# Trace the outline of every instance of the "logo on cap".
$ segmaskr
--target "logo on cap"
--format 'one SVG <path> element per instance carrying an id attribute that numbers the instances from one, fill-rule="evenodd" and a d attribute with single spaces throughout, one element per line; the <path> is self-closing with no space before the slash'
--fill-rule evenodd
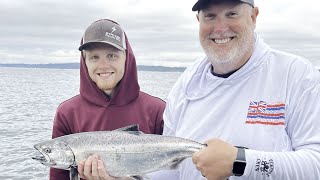
<path id="1" fill-rule="evenodd" d="M 112 32 L 116 31 L 116 28 L 114 27 L 111 29 L 114 30 L 110 33 L 114 33 Z"/>
<path id="2" fill-rule="evenodd" d="M 106 32 L 105 35 L 106 36 L 110 38 L 112 38 L 118 41 L 121 41 L 120 37 L 117 35 L 113 34 L 113 32 L 117 30 L 116 29 L 114 26 L 112 29 L 111 27 L 112 31 L 110 32 Z"/>

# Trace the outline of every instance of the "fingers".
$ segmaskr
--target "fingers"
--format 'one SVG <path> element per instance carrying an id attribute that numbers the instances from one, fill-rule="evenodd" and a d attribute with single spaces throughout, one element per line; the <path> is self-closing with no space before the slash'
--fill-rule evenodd
<path id="1" fill-rule="evenodd" d="M 98 155 L 92 155 L 94 156 L 89 156 L 87 160 L 85 161 L 80 161 L 78 164 L 78 170 L 79 174 L 82 179 L 93 180 L 112 180 L 116 179 L 108 175 L 104 166 L 103 161 L 99 159 Z"/>
<path id="2" fill-rule="evenodd" d="M 89 157 L 85 162 L 84 166 L 84 170 L 83 173 L 86 179 L 91 180 L 93 179 L 91 173 L 92 175 L 91 171 L 92 173 L 92 162 L 93 158 L 94 157 L 90 156 Z"/>
<path id="3" fill-rule="evenodd" d="M 100 180 L 99 174 L 98 171 L 98 157 L 97 155 L 93 155 L 92 160 L 92 164 L 91 168 L 92 178 L 94 180 Z"/>
<path id="4" fill-rule="evenodd" d="M 196 166 L 199 156 L 198 158 L 199 154 L 198 156 L 199 152 L 197 152 L 193 154 L 192 157 L 192 161 Z"/>
<path id="5" fill-rule="evenodd" d="M 207 149 L 205 148 L 201 150 L 200 150 L 192 155 L 192 161 L 194 164 L 197 170 L 200 171 L 201 175 L 204 177 L 206 177 L 206 174 L 203 167 L 204 167 L 203 161 L 201 160 L 201 156 L 204 152 Z M 208 142 L 209 141 L 205 142 L 208 143 Z"/>
<path id="6" fill-rule="evenodd" d="M 98 155 L 94 155 L 93 157 L 92 164 L 92 176 L 93 180 L 113 180 L 114 178 L 109 176 L 107 173 L 103 163 L 102 160 L 99 159 Z"/>
<path id="7" fill-rule="evenodd" d="M 106 171 L 106 170 L 102 161 L 100 160 L 98 160 L 97 163 L 97 169 L 99 177 L 103 180 L 110 180 L 115 178 L 110 177 Z"/>
<path id="8" fill-rule="evenodd" d="M 193 154 L 192 159 L 193 162 L 197 170 L 201 172 L 202 176 L 205 177 L 204 173 L 198 162 L 199 160 L 200 153 L 198 152 L 197 152 Z"/>
<path id="9" fill-rule="evenodd" d="M 78 164 L 78 172 L 81 178 L 84 179 L 85 179 L 84 172 L 84 168 L 85 162 L 84 161 L 80 161 Z"/>

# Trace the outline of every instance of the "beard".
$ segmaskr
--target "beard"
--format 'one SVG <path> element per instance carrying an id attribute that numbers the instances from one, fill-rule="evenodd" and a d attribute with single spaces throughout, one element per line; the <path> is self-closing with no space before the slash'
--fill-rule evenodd
<path id="1" fill-rule="evenodd" d="M 254 46 L 255 41 L 254 32 L 254 28 L 250 27 L 248 27 L 241 32 L 239 33 L 243 36 L 238 39 L 234 39 L 238 37 L 236 36 L 230 41 L 237 40 L 232 46 L 232 47 L 227 49 L 223 48 L 217 48 L 211 45 L 214 43 L 212 39 L 215 35 L 210 35 L 204 38 L 202 38 L 200 42 L 203 49 L 208 58 L 209 61 L 214 65 L 221 65 L 225 66 L 226 65 L 235 66 L 239 63 L 246 53 L 248 53 Z M 222 36 L 223 37 L 230 37 L 236 34 L 231 32 L 232 33 L 227 33 Z M 221 37 L 220 34 L 219 37 Z"/>

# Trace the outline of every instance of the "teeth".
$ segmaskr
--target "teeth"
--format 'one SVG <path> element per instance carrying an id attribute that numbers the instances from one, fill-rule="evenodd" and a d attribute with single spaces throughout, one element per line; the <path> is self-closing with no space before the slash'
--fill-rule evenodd
<path id="1" fill-rule="evenodd" d="M 231 38 L 227 38 L 223 39 L 214 39 L 214 42 L 218 44 L 223 44 L 228 42 L 231 41 Z"/>
<path id="2" fill-rule="evenodd" d="M 99 75 L 103 77 L 109 76 L 113 73 L 100 73 Z"/>

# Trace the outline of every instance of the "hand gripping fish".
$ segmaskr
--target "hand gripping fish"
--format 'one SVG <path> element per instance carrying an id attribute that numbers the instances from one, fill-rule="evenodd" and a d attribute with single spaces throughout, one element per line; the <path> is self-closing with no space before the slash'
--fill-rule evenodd
<path id="1" fill-rule="evenodd" d="M 85 132 L 67 135 L 33 145 L 42 155 L 42 156 L 31 157 L 38 161 L 44 165 L 54 168 L 70 170 L 70 179 L 74 180 L 78 179 L 77 164 L 82 160 L 86 160 L 90 155 L 97 154 L 104 163 L 105 167 L 107 167 L 107 172 L 110 176 L 119 177 L 130 177 L 137 178 L 148 173 L 165 169 L 174 169 L 181 162 L 185 159 L 192 156 L 192 154 L 207 146 L 197 142 L 182 138 L 150 134 L 145 134 L 139 130 L 138 124 L 111 131 L 103 131 Z"/>

